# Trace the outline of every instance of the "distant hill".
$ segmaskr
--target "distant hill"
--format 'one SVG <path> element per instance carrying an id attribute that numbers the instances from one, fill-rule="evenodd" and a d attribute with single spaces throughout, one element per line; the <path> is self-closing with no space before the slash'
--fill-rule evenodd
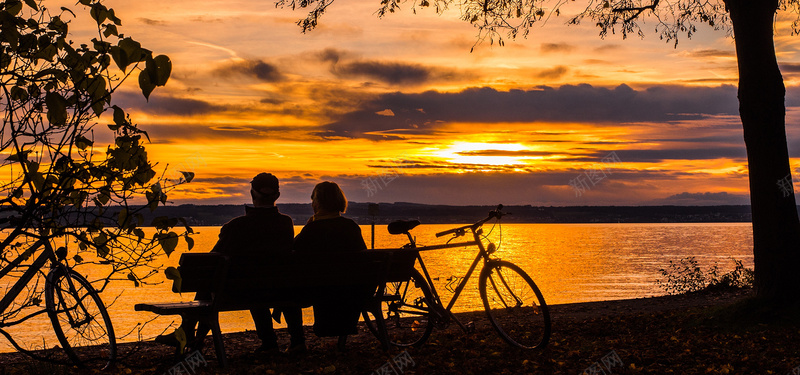
<path id="1" fill-rule="evenodd" d="M 503 211 L 513 214 L 503 218 L 503 222 L 516 223 L 618 223 L 695 222 L 751 222 L 751 208 L 745 205 L 733 206 L 592 206 L 550 207 L 525 205 L 527 206 L 506 206 Z M 461 206 L 431 205 L 398 202 L 380 204 L 378 215 L 374 216 L 377 224 L 385 224 L 397 219 L 417 219 L 424 223 L 437 224 L 469 223 L 484 218 L 495 206 Z M 233 218 L 244 214 L 243 205 L 179 205 L 161 207 L 154 213 L 158 216 L 176 216 L 186 218 L 190 225 L 203 226 L 221 225 Z M 313 213 L 309 204 L 278 204 L 279 211 L 292 217 L 296 225 L 304 225 Z M 368 203 L 350 202 L 346 215 L 361 224 L 370 224 L 373 219 L 368 213 Z"/>

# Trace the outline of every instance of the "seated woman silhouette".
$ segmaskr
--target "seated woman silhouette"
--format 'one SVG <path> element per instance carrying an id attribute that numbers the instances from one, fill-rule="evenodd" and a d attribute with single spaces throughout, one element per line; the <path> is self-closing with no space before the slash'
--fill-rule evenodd
<path id="1" fill-rule="evenodd" d="M 347 209 L 347 201 L 345 195 L 336 183 L 326 181 L 316 185 L 311 196 L 314 215 L 295 238 L 293 249 L 295 253 L 302 253 L 312 255 L 316 252 L 349 252 L 366 250 L 366 245 L 362 236 L 360 227 L 352 220 L 341 216 Z M 362 309 L 356 301 L 363 300 L 359 295 L 366 292 L 348 287 L 341 287 L 330 290 L 319 291 L 320 296 L 326 297 L 318 300 L 314 305 L 314 333 L 319 336 L 339 336 L 339 349 L 344 349 L 347 335 L 357 333 L 357 324 L 359 315 Z"/>

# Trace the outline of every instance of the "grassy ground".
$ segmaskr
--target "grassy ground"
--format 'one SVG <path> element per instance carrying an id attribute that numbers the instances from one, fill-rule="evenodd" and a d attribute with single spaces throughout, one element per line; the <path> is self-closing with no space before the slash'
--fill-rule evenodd
<path id="1" fill-rule="evenodd" d="M 350 339 L 347 353 L 337 353 L 335 339 L 320 339 L 307 332 L 309 353 L 298 356 L 264 356 L 251 353 L 259 344 L 253 331 L 225 335 L 225 343 L 231 366 L 225 370 L 218 369 L 211 342 L 195 359 L 204 359 L 193 369 L 189 369 L 190 358 L 176 358 L 168 347 L 150 342 L 123 345 L 120 349 L 121 358 L 115 369 L 104 373 L 137 374 L 164 374 L 183 366 L 193 374 L 378 374 L 392 365 L 396 374 L 576 374 L 602 367 L 605 374 L 787 374 L 800 365 L 800 350 L 797 343 L 800 336 L 799 311 L 791 311 L 764 319 L 758 317 L 763 315 L 742 291 L 555 306 L 552 307 L 553 332 L 549 347 L 538 351 L 526 351 L 512 348 L 498 338 L 481 313 L 461 314 L 459 320 L 475 322 L 477 332 L 467 335 L 455 326 L 435 331 L 424 347 L 382 352 L 376 339 L 366 331 Z M 96 373 L 100 372 L 33 362 L 18 354 L 0 355 L 0 374 L 59 373 Z M 278 334 L 283 342 L 289 342 L 286 333 L 282 331 Z"/>

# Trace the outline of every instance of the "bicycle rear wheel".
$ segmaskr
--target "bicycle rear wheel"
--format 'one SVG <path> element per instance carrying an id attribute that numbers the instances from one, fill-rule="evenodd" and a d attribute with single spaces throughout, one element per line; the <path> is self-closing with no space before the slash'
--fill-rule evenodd
<path id="1" fill-rule="evenodd" d="M 69 358 L 79 367 L 95 366 L 106 368 L 115 360 L 117 351 L 113 327 L 105 306 L 93 286 L 82 276 L 73 270 L 59 267 L 50 273 L 45 289 L 45 301 L 48 314 L 59 342 Z"/>
<path id="2" fill-rule="evenodd" d="M 548 342 L 551 330 L 549 311 L 541 292 L 530 277 L 520 268 L 514 264 L 506 261 L 490 261 L 482 269 L 479 280 L 479 289 L 488 318 L 499 335 L 509 344 L 525 349 L 532 349 L 544 347 Z"/>
<path id="3" fill-rule="evenodd" d="M 391 344 L 400 347 L 418 346 L 423 344 L 431 334 L 433 326 L 430 303 L 432 295 L 424 278 L 418 271 L 414 270 L 410 280 L 403 282 L 391 282 L 386 284 L 386 288 L 381 305 L 381 311 L 386 324 L 388 337 Z M 376 324 L 366 311 L 362 315 L 368 328 L 375 336 L 379 338 Z"/>

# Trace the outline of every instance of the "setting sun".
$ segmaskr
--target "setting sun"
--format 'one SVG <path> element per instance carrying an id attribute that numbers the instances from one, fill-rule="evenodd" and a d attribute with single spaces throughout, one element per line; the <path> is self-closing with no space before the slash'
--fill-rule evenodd
<path id="1" fill-rule="evenodd" d="M 499 166 L 510 166 L 524 164 L 531 159 L 539 159 L 542 157 L 521 157 L 513 156 L 515 152 L 526 150 L 525 145 L 515 144 L 489 143 L 469 142 L 455 142 L 450 145 L 439 147 L 437 151 L 433 151 L 432 155 L 443 159 L 451 163 L 478 166 L 482 165 Z"/>

